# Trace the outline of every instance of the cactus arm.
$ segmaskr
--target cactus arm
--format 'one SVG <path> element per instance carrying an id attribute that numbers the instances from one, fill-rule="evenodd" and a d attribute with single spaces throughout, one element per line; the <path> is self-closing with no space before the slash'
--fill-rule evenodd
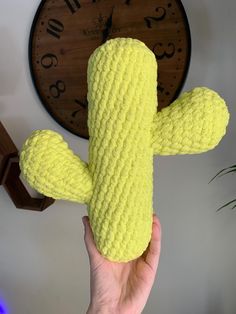
<path id="1" fill-rule="evenodd" d="M 216 147 L 225 134 L 229 119 L 229 113 L 224 100 L 215 92 L 205 87 L 198 87 L 190 91 L 184 93 L 168 107 L 159 112 L 154 115 L 152 134 L 152 142 L 154 154 L 163 155 L 190 154 L 196 154 L 208 151 Z"/>
<path id="2" fill-rule="evenodd" d="M 68 145 L 60 134 L 50 130 L 35 130 L 25 142 L 20 153 L 20 168 L 24 177 L 30 186 L 42 194 L 57 199 L 61 199 L 84 203 L 89 203 L 92 193 L 92 183 L 87 164 L 83 161 L 69 149 Z"/>

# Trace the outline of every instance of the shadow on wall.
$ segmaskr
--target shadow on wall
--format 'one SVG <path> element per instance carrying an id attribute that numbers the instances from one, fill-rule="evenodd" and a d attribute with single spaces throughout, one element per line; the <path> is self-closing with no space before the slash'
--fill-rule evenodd
<path id="1" fill-rule="evenodd" d="M 19 82 L 20 76 L 21 75 L 23 59 L 22 56 L 19 56 L 20 52 L 18 47 L 16 41 L 13 36 L 9 29 L 4 27 L 0 27 L 0 36 L 2 44 L 1 47 L 0 70 L 0 96 L 5 96 L 14 94 L 15 91 Z"/>
<path id="2" fill-rule="evenodd" d="M 27 119 L 21 116 L 8 116 L 10 115 L 5 116 L 4 117 L 2 108 L 1 104 L 1 100 L 0 103 L 0 121 L 2 116 L 3 117 L 5 118 L 1 120 L 8 133 L 19 151 L 21 150 L 22 146 L 26 139 L 32 131 L 28 122 Z"/>
<path id="3" fill-rule="evenodd" d="M 211 47 L 211 43 L 213 39 L 213 32 L 211 24 L 209 17 L 209 13 L 206 6 L 205 1 L 199 0 L 201 1 L 193 2 L 192 0 L 191 4 L 185 4 L 183 1 L 188 19 L 190 28 L 192 49 L 191 50 L 191 59 L 189 73 L 189 79 L 187 82 L 187 90 L 193 87 L 192 81 L 196 83 L 200 86 L 204 85 L 205 78 L 207 74 L 206 72 L 207 68 L 206 66 L 210 60 L 211 54 L 208 52 L 212 49 Z M 191 62 L 194 60 L 196 62 Z"/>
<path id="4" fill-rule="evenodd" d="M 194 42 L 194 52 L 198 52 L 198 53 L 202 51 L 202 49 L 209 49 L 209 41 L 213 40 L 213 32 L 210 19 L 209 18 L 209 13 L 206 7 L 205 1 L 202 1 L 202 0 L 192 4 L 194 7 L 192 12 L 188 12 L 190 27 L 193 31 L 192 30 L 192 34 L 194 33 L 196 39 L 199 39 L 195 41 Z"/>

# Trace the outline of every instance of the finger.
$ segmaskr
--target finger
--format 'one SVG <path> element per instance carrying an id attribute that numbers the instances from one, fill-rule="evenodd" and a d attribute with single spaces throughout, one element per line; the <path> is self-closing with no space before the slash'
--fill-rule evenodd
<path id="1" fill-rule="evenodd" d="M 89 218 L 88 216 L 81 217 L 84 224 L 85 229 L 84 238 L 85 243 L 88 254 L 89 255 L 90 263 L 96 263 L 103 258 L 97 249 L 96 246 L 94 239 L 93 233 L 90 225 Z"/>
<path id="2" fill-rule="evenodd" d="M 152 234 L 150 242 L 146 253 L 145 262 L 151 267 L 154 272 L 156 272 L 159 261 L 160 254 L 161 248 L 161 225 L 159 220 L 155 214 L 153 214 Z"/>

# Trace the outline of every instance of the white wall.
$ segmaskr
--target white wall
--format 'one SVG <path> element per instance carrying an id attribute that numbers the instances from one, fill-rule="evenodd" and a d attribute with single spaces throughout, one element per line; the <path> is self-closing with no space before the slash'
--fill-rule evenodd
<path id="1" fill-rule="evenodd" d="M 235 197 L 235 176 L 226 176 L 208 185 L 210 178 L 219 170 L 236 162 L 235 135 L 235 109 L 236 97 L 235 93 L 236 71 L 235 60 L 236 42 L 235 38 L 236 30 L 236 2 L 232 0 L 225 1 L 201 0 L 185 0 L 183 3 L 188 14 L 192 35 L 192 56 L 189 74 L 183 90 L 187 90 L 197 85 L 205 85 L 217 90 L 227 101 L 231 115 L 228 132 L 219 146 L 213 151 L 200 155 L 164 157 L 155 158 L 154 199 L 154 207 L 162 222 L 163 233 L 162 252 L 158 276 L 143 314 L 236 314 L 236 300 L 235 296 L 236 282 L 236 213 L 228 209 L 216 213 L 216 208 Z M 86 206 L 63 201 L 59 201 L 42 213 L 38 213 L 16 209 L 1 186 L 0 188 L 0 301 L 5 300 L 11 314 L 72 314 L 85 313 L 89 300 L 89 268 L 88 259 L 83 240 L 83 230 L 81 218 L 86 212 Z M 34 91 L 29 72 L 27 56 L 28 37 L 32 19 L 39 2 L 30 0 L 18 1 L 0 1 L 0 38 L 1 42 L 0 65 L 0 117 L 19 149 L 32 130 L 48 128 L 60 132 L 70 144 L 71 148 L 86 161 L 88 157 L 88 142 L 71 134 L 58 125 L 49 115 L 41 104 Z"/>

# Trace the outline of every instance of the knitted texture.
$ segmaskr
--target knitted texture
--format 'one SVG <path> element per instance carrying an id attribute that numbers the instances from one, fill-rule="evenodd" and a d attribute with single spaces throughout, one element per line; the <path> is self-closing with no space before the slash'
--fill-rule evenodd
<path id="1" fill-rule="evenodd" d="M 157 66 L 154 54 L 140 41 L 126 38 L 108 42 L 92 54 L 88 67 L 88 96 L 89 108 L 88 123 L 90 139 L 89 148 L 89 168 L 94 186 L 93 194 L 89 206 L 89 216 L 98 249 L 103 255 L 113 260 L 124 261 L 131 260 L 142 254 L 150 241 L 152 224 L 153 158 L 153 151 L 151 145 L 151 128 L 156 108 Z"/>
<path id="2" fill-rule="evenodd" d="M 92 184 L 91 177 L 88 170 L 87 164 L 83 161 L 70 150 L 67 143 L 63 139 L 61 135 L 56 132 L 49 130 L 35 130 L 25 142 L 22 148 L 20 155 L 19 165 L 24 177 L 29 184 L 32 187 L 42 194 L 55 199 L 61 199 L 79 202 L 83 203 L 87 203 L 91 197 L 92 191 Z"/>
<path id="3" fill-rule="evenodd" d="M 20 155 L 20 167 L 25 178 L 31 186 L 44 195 L 59 199 L 64 199 L 88 204 L 88 213 L 96 245 L 101 254 L 112 261 L 125 262 L 132 260 L 140 256 L 146 249 L 151 238 L 152 218 L 153 209 L 152 205 L 153 191 L 153 154 L 169 155 L 174 154 L 198 153 L 212 149 L 217 145 L 225 133 L 229 118 L 229 114 L 225 102 L 217 93 L 206 88 L 197 88 L 184 94 L 167 108 L 157 113 L 157 64 L 154 53 L 142 42 L 136 39 L 128 38 L 118 38 L 109 40 L 93 52 L 88 63 L 88 101 L 89 157 L 88 165 L 71 151 L 60 135 L 50 130 L 38 130 L 33 132 L 23 145 Z"/>
<path id="4" fill-rule="evenodd" d="M 216 92 L 204 87 L 198 87 L 189 92 L 184 93 L 168 107 L 164 108 L 154 116 L 153 132 L 152 133 L 153 137 L 152 142 L 153 144 L 154 154 L 164 155 L 187 154 L 192 154 L 201 153 L 213 149 L 220 141 L 222 137 L 226 132 L 226 125 L 228 124 L 229 114 L 225 102 Z"/>

